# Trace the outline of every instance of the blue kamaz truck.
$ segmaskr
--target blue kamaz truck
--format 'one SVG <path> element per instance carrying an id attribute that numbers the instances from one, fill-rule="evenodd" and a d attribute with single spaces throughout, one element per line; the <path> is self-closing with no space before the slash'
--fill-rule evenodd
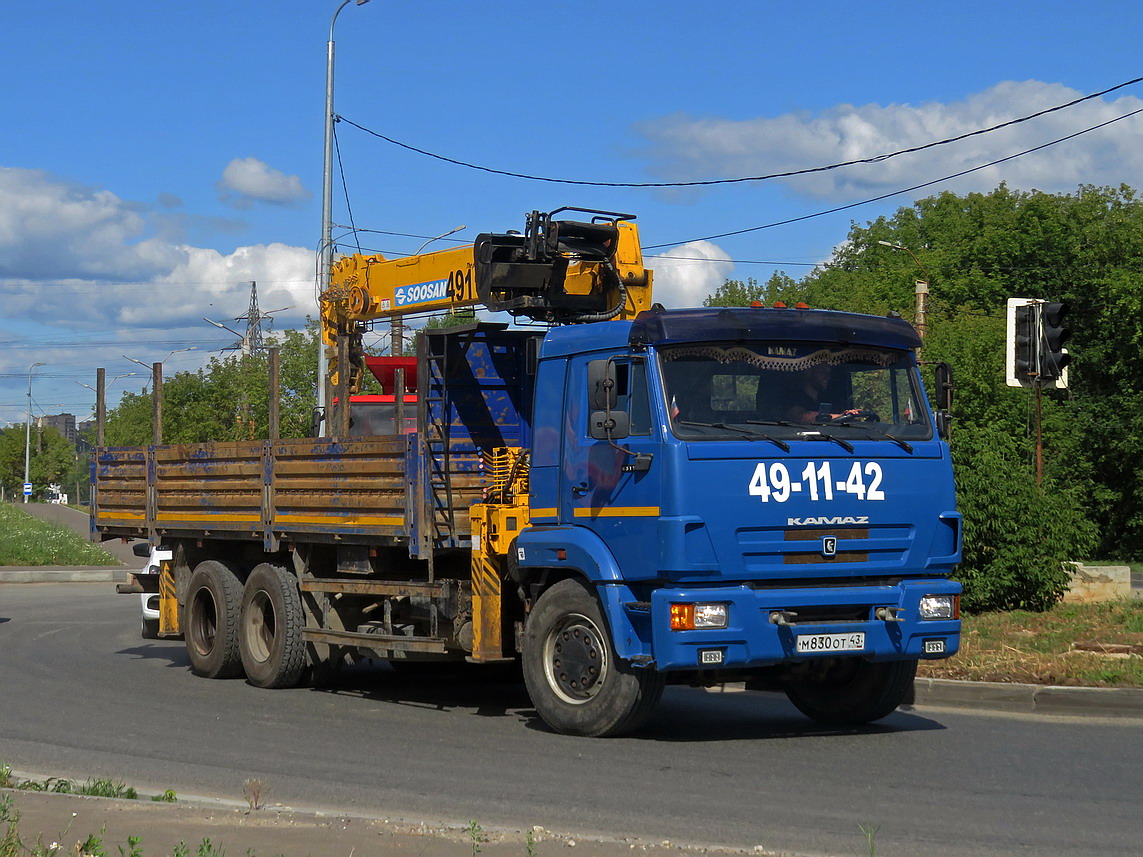
<path id="1" fill-rule="evenodd" d="M 826 723 L 863 723 L 888 715 L 908 696 L 919 659 L 949 658 L 959 648 L 959 584 L 949 579 L 962 549 L 944 414 L 930 407 L 916 362 L 917 333 L 902 319 L 785 307 L 667 309 L 649 304 L 650 282 L 629 217 L 596 212 L 589 223 L 534 215 L 525 234 L 484 235 L 463 255 L 443 250 L 444 260 L 343 259 L 323 324 L 341 402 L 352 392 L 355 336 L 394 308 L 395 289 L 424 300 L 493 307 L 548 323 L 542 328 L 480 323 L 423 332 L 417 343 L 417 431 L 355 438 L 334 413 L 330 437 L 99 448 L 93 468 L 93 536 L 140 536 L 172 552 L 159 578 L 161 636 L 184 635 L 193 671 L 207 677 L 242 675 L 259 688 L 289 686 L 320 678 L 345 659 L 378 658 L 412 671 L 455 660 L 478 665 L 518 662 L 538 715 L 557 732 L 593 736 L 625 734 L 646 721 L 667 683 L 710 685 L 731 681 L 783 692 L 809 718 Z"/>

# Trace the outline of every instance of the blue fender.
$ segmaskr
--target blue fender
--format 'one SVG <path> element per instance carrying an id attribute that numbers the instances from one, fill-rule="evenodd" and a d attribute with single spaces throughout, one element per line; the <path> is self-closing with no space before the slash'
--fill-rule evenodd
<path id="1" fill-rule="evenodd" d="M 608 582 L 622 582 L 623 576 L 617 562 L 605 542 L 593 531 L 583 527 L 565 526 L 539 526 L 528 528 L 520 532 L 516 540 L 518 565 L 522 568 L 566 568 L 570 571 L 577 571 L 593 583 Z M 562 550 L 564 558 L 559 559 Z"/>
<path id="2" fill-rule="evenodd" d="M 564 570 L 592 584 L 599 599 L 612 636 L 612 643 L 618 657 L 636 667 L 645 665 L 651 661 L 652 646 L 650 606 L 639 603 L 630 588 L 622 578 L 619 567 L 607 545 L 593 531 L 580 527 L 557 526 L 547 527 L 540 526 L 524 529 L 516 538 L 517 562 L 519 567 Z M 564 558 L 559 558 L 561 550 Z"/>

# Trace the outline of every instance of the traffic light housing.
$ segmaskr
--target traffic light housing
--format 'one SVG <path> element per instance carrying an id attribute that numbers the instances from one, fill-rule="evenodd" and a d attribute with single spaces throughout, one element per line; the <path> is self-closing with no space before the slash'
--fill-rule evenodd
<path id="1" fill-rule="evenodd" d="M 1021 380 L 1034 380 L 1037 374 L 1038 320 L 1037 307 L 1034 303 L 1015 307 L 1013 354 L 1014 376 Z"/>
<path id="2" fill-rule="evenodd" d="M 1063 346 L 1070 339 L 1071 331 L 1064 326 L 1064 319 L 1069 310 L 1068 304 L 1060 302 L 1045 302 L 1040 304 L 1040 312 L 1042 332 L 1039 344 L 1039 375 L 1042 382 L 1056 382 L 1063 380 L 1066 387 L 1066 368 L 1072 357 Z"/>
<path id="3" fill-rule="evenodd" d="M 1072 358 L 1064 346 L 1072 333 L 1063 324 L 1069 308 L 1065 303 L 1033 298 L 1010 298 L 1007 303 L 1006 382 L 1009 386 L 1033 387 L 1038 383 L 1041 387 L 1064 389 L 1068 386 L 1067 367 Z"/>

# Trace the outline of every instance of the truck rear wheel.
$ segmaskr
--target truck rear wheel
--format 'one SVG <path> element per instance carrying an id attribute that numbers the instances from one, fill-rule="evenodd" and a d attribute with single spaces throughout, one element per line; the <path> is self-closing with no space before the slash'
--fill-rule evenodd
<path id="1" fill-rule="evenodd" d="M 801 680 L 786 687 L 787 698 L 807 717 L 824 724 L 864 724 L 880 719 L 891 713 L 903 702 L 913 685 L 917 664 L 915 660 L 873 663 L 856 658 L 837 660 L 824 670 L 820 677 Z"/>
<path id="2" fill-rule="evenodd" d="M 258 687 L 269 688 L 293 687 L 299 683 L 306 666 L 306 656 L 302 633 L 303 622 L 300 596 L 295 577 L 282 567 L 264 563 L 256 566 L 249 576 L 242 596 L 239 643 L 242 666 L 250 683 Z"/>
<path id="3" fill-rule="evenodd" d="M 525 683 L 531 699 L 542 719 L 559 733 L 596 737 L 616 736 L 633 731 L 643 724 L 659 700 L 664 684 L 662 675 L 650 669 L 634 669 L 620 662 L 616 656 L 597 600 L 580 582 L 570 579 L 559 582 L 543 593 L 529 616 L 524 635 L 522 661 Z"/>
<path id="4" fill-rule="evenodd" d="M 188 586 L 186 605 L 185 643 L 193 673 L 208 678 L 231 678 L 241 674 L 238 640 L 238 630 L 242 585 L 234 571 L 222 562 L 207 560 L 199 564 L 191 576 Z"/>

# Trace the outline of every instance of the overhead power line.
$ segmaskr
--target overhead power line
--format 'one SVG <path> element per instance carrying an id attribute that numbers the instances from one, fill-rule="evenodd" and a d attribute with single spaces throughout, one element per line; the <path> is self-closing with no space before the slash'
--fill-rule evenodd
<path id="1" fill-rule="evenodd" d="M 995 166 L 1058 144 L 1143 113 L 1143 107 L 1109 120 L 1026 150 L 942 177 L 859 201 L 832 208 L 757 226 L 710 235 L 704 237 L 644 246 L 644 250 L 656 249 L 699 241 L 706 241 L 745 234 L 825 216 L 919 190 Z"/>
<path id="2" fill-rule="evenodd" d="M 343 122 L 386 142 L 412 152 L 461 167 L 503 176 L 541 182 L 585 186 L 627 188 L 664 188 L 706 186 L 764 181 L 830 171 L 853 165 L 878 163 L 906 154 L 946 145 L 1022 123 L 1055 112 L 1060 111 L 1143 81 L 1143 76 L 1116 85 L 1028 115 L 952 137 L 888 153 L 826 165 L 755 176 L 676 182 L 610 182 L 567 179 L 514 172 L 471 163 L 432 152 L 395 139 L 338 115 L 334 117 L 337 122 Z"/>

